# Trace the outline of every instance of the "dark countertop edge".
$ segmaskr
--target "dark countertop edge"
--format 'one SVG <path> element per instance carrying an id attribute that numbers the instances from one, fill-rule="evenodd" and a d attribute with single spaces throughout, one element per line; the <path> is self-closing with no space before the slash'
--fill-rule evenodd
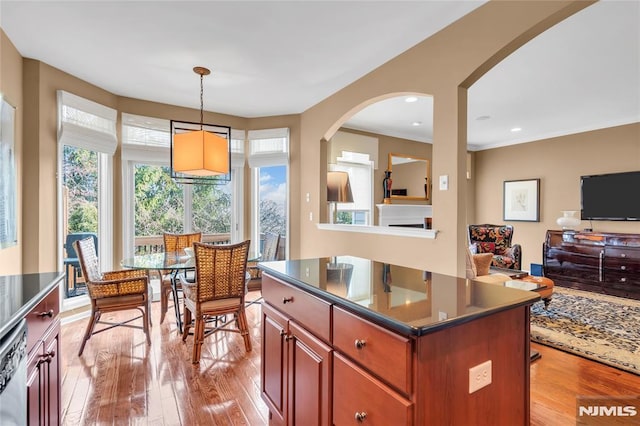
<path id="1" fill-rule="evenodd" d="M 397 332 L 407 337 L 419 337 L 440 330 L 456 326 L 462 324 L 503 311 L 530 305 L 541 299 L 539 293 L 535 292 L 530 292 L 523 290 L 523 298 L 508 304 L 497 306 L 449 320 L 440 321 L 436 323 L 420 327 L 411 326 L 395 320 L 366 308 L 358 304 L 324 291 L 316 287 L 307 284 L 284 273 L 269 268 L 265 265 L 258 264 L 258 268 L 267 273 L 288 283 L 295 285 L 304 290 L 320 298 L 331 302 L 340 307 L 355 313 L 372 322 L 389 329 Z"/>
<path id="2" fill-rule="evenodd" d="M 51 290 L 57 286 L 64 277 L 64 273 L 60 271 L 56 277 L 44 288 L 40 292 L 21 307 L 5 325 L 0 328 L 0 340 L 2 340 L 5 336 L 8 333 L 19 323 L 21 319 L 25 318 L 28 313 L 39 303 L 40 303 Z"/>

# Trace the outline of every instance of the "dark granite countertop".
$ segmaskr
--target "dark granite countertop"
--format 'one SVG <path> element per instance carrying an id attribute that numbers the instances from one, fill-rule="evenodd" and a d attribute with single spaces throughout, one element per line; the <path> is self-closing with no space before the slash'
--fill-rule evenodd
<path id="1" fill-rule="evenodd" d="M 536 292 L 504 287 L 503 285 L 486 283 L 373 261 L 351 256 L 268 262 L 262 262 L 257 265 L 262 271 L 357 314 L 364 318 L 407 336 L 419 336 L 495 313 L 521 306 L 530 305 L 541 298 Z"/>
<path id="2" fill-rule="evenodd" d="M 28 274 L 0 276 L 0 340 L 32 309 L 36 306 L 53 287 L 55 287 L 64 276 L 63 272 L 47 272 Z"/>

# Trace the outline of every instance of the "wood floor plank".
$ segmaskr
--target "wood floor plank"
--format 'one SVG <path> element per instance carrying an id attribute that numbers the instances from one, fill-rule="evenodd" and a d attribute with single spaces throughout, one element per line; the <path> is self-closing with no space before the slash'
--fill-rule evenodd
<path id="1" fill-rule="evenodd" d="M 147 347 L 143 331 L 120 327 L 91 337 L 81 358 L 77 354 L 87 320 L 62 325 L 62 405 L 64 425 L 205 425 L 247 425 L 256 426 L 268 424 L 268 411 L 260 393 L 260 364 L 261 342 L 260 328 L 261 308 L 259 304 L 249 306 L 247 313 L 253 350 L 247 354 L 241 335 L 234 333 L 216 333 L 205 340 L 200 364 L 191 364 L 192 338 L 183 343 L 170 310 L 163 324 L 159 323 L 159 301 L 152 304 L 154 324 L 151 330 L 152 345 Z M 578 395 L 637 395 L 640 391 L 640 377 L 608 366 L 533 343 L 532 347 L 542 353 L 542 358 L 533 363 L 531 369 L 531 426 L 576 425 L 576 399 Z"/>

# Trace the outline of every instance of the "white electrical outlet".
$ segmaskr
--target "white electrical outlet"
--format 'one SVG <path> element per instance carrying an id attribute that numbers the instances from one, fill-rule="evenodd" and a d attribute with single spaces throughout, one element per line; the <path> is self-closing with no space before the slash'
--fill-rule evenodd
<path id="1" fill-rule="evenodd" d="M 445 191 L 443 190 L 448 190 L 448 175 L 442 175 L 440 176 L 439 177 L 439 189 Z"/>
<path id="2" fill-rule="evenodd" d="M 469 369 L 469 392 L 470 394 L 492 383 L 492 361 L 490 360 Z"/>
<path id="3" fill-rule="evenodd" d="M 313 212 L 309 212 L 309 221 L 313 221 Z"/>
<path id="4" fill-rule="evenodd" d="M 439 321 L 443 321 L 447 319 L 448 317 L 446 312 L 439 311 L 438 317 Z"/>

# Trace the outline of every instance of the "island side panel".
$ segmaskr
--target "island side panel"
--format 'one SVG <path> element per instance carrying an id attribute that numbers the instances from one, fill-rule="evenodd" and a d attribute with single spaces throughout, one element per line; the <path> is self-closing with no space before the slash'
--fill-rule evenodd
<path id="1" fill-rule="evenodd" d="M 529 365 L 529 306 L 522 306 L 418 337 L 416 348 L 417 365 L 416 376 L 416 424 L 529 425 Z M 469 395 L 469 369 L 489 360 L 492 360 L 492 383 Z"/>

